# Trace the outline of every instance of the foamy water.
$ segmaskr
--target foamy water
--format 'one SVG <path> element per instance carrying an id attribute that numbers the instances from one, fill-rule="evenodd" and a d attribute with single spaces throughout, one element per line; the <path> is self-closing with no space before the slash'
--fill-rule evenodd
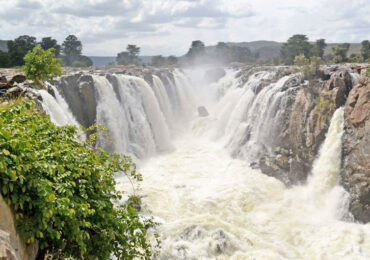
<path id="1" fill-rule="evenodd" d="M 205 85 L 200 82 L 192 81 L 182 72 L 175 70 L 171 78 L 167 76 L 165 85 L 160 77 L 153 76 L 153 87 L 138 77 L 112 74 L 118 81 L 117 89 L 103 76 L 93 76 L 97 105 L 97 123 L 104 125 L 110 130 L 112 140 L 100 140 L 101 146 L 107 150 L 129 154 L 134 157 L 144 178 L 140 192 L 143 197 L 143 215 L 152 215 L 162 224 L 157 228 L 162 240 L 161 259 L 303 259 L 311 260 L 354 259 L 370 259 L 370 224 L 364 225 L 354 223 L 348 210 L 349 194 L 338 184 L 341 156 L 341 139 L 343 132 L 343 109 L 338 109 L 333 116 L 327 135 L 306 185 L 287 188 L 279 181 L 248 167 L 250 162 L 258 159 L 260 155 L 274 148 L 283 128 L 282 124 L 300 82 L 295 75 L 284 76 L 275 82 L 270 81 L 275 74 L 274 70 L 258 72 L 250 76 L 247 82 L 241 86 L 237 71 L 227 70 L 225 76 L 216 83 Z M 58 125 L 78 124 L 64 99 L 57 92 L 55 98 L 45 91 L 41 91 L 44 109 Z M 125 177 L 118 177 L 118 188 L 130 192 L 132 187 Z M 195 112 L 199 105 L 205 106 L 210 113 L 209 117 L 199 118 Z"/>
<path id="2" fill-rule="evenodd" d="M 370 259 L 370 226 L 341 221 L 343 211 L 347 211 L 344 201 L 348 199 L 346 192 L 336 184 L 338 169 L 338 154 L 340 154 L 340 138 L 342 134 L 343 111 L 339 109 L 333 117 L 327 139 L 321 150 L 321 155 L 315 164 L 312 181 L 307 186 L 298 186 L 288 189 L 281 182 L 258 171 L 250 169 L 245 161 L 231 158 L 221 142 L 210 141 L 203 137 L 190 133 L 174 143 L 176 150 L 171 153 L 153 158 L 145 162 L 140 169 L 145 181 L 141 184 L 141 193 L 145 196 L 143 200 L 145 206 L 161 223 L 159 230 L 162 240 L 161 259 L 352 259 Z M 120 183 L 121 188 L 128 190 L 129 186 Z"/>

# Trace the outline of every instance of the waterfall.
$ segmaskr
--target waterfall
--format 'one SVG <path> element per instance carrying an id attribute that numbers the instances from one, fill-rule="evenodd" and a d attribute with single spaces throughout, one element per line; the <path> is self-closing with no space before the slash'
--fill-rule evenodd
<path id="1" fill-rule="evenodd" d="M 213 135 L 215 139 L 223 138 L 225 145 L 232 155 L 240 158 L 244 158 L 250 161 L 254 161 L 259 159 L 261 155 L 271 151 L 278 145 L 280 140 L 279 136 L 284 132 L 284 123 L 286 118 L 300 82 L 296 75 L 291 75 L 280 78 L 277 82 L 271 82 L 277 71 L 266 71 L 264 72 L 258 72 L 250 76 L 247 82 L 241 88 L 235 82 L 226 90 L 223 84 L 217 87 L 226 94 L 221 97 L 212 113 L 216 115 L 217 121 L 213 127 L 214 131 Z"/>
<path id="2" fill-rule="evenodd" d="M 105 137 L 103 133 L 100 133 L 99 140 L 100 146 L 108 151 L 121 153 L 126 152 L 131 152 L 127 150 L 127 148 L 129 139 L 127 133 L 128 131 L 127 120 L 125 117 L 125 112 L 122 108 L 120 103 L 113 89 L 113 87 L 105 76 L 97 76 L 93 76 L 95 86 L 97 91 L 97 114 L 96 123 L 106 127 L 109 131 L 110 139 Z M 148 142 L 153 140 L 149 139 Z"/>
<path id="3" fill-rule="evenodd" d="M 153 75 L 153 90 L 155 93 L 157 100 L 158 100 L 164 115 L 165 115 L 166 121 L 169 125 L 173 123 L 173 112 L 171 108 L 170 100 L 165 88 L 165 87 L 159 77 L 155 75 Z M 169 126 L 173 127 L 172 125 Z"/>
<path id="4" fill-rule="evenodd" d="M 51 95 L 45 90 L 38 90 L 41 95 L 43 100 L 42 104 L 43 108 L 48 115 L 50 116 L 50 120 L 54 123 L 59 126 L 68 125 L 72 125 L 77 126 L 79 125 L 74 117 L 67 104 L 59 92 L 53 85 L 49 84 L 48 85 L 53 91 L 55 95 L 55 98 Z"/>
<path id="5" fill-rule="evenodd" d="M 313 165 L 312 173 L 312 177 L 309 182 L 309 185 L 318 192 L 324 192 L 329 190 L 333 188 L 337 182 L 338 174 L 340 170 L 341 158 L 341 148 L 344 123 L 344 108 L 340 108 L 335 111 L 333 116 L 324 142 L 319 152 L 318 157 L 315 161 Z"/>
<path id="6" fill-rule="evenodd" d="M 76 100 L 71 103 L 72 95 L 62 95 L 54 88 L 55 98 L 45 91 L 41 91 L 44 109 L 49 113 L 53 121 L 60 125 L 77 123 L 71 112 L 75 113 L 79 95 L 94 98 L 94 102 L 89 102 L 89 106 L 96 109 L 95 122 L 108 128 L 110 139 L 101 134 L 98 144 L 109 151 L 124 153 L 132 156 L 137 163 L 144 180 L 141 184 L 143 216 L 149 212 L 161 224 L 158 228 L 163 243 L 159 259 L 355 259 L 370 259 L 370 226 L 345 221 L 350 219 L 348 211 L 348 194 L 338 184 L 338 174 L 340 170 L 341 142 L 343 131 L 343 108 L 338 109 L 333 115 L 327 135 L 316 159 L 307 185 L 299 185 L 288 188 L 278 180 L 249 167 L 249 163 L 258 160 L 264 153 L 270 153 L 283 142 L 287 119 L 295 99 L 295 94 L 302 86 L 297 75 L 280 76 L 276 67 L 260 70 L 254 70 L 244 78 L 241 70 L 227 69 L 224 77 L 208 85 L 200 85 L 201 79 L 191 76 L 191 72 L 176 70 L 162 74 L 153 72 L 152 79 L 147 81 L 139 77 L 120 74 L 86 74 L 84 80 L 89 76 L 92 81 L 85 81 L 81 88 L 78 76 L 74 77 Z M 117 188 L 127 191 L 132 188 L 125 177 L 117 175 Z M 209 112 L 209 117 L 197 117 L 197 106 L 205 106 Z M 85 86 L 89 93 L 77 92 Z M 70 110 L 67 104 L 72 104 Z"/>

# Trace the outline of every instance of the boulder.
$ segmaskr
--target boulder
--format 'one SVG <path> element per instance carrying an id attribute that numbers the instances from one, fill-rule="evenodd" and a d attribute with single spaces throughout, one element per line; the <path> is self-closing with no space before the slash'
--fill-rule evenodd
<path id="1" fill-rule="evenodd" d="M 200 106 L 199 108 L 198 106 L 198 113 L 200 117 L 205 117 L 209 116 L 209 114 L 207 110 L 204 106 Z"/>
<path id="2" fill-rule="evenodd" d="M 22 83 L 26 81 L 27 79 L 25 75 L 21 74 L 17 74 L 15 75 L 11 78 L 11 79 L 8 84 L 13 85 L 15 83 Z"/>

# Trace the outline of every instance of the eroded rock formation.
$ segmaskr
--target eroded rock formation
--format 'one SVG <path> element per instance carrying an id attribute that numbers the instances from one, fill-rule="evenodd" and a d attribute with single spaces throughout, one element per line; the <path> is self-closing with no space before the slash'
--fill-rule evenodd
<path id="1" fill-rule="evenodd" d="M 345 132 L 343 140 L 343 152 L 342 181 L 342 185 L 351 193 L 351 198 L 350 209 L 356 219 L 362 222 L 370 222 L 370 78 L 363 77 L 359 81 L 353 88 L 349 95 L 345 105 Z"/>

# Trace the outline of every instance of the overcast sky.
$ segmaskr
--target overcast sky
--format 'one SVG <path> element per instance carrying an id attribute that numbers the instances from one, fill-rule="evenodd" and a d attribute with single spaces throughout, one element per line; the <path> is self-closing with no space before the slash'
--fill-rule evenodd
<path id="1" fill-rule="evenodd" d="M 213 45 L 220 41 L 239 42 L 244 41 L 265 40 L 286 41 L 291 35 L 299 33 L 308 35 L 311 41 L 323 37 L 329 42 L 360 42 L 365 39 L 370 39 L 370 5 L 369 0 L 189 0 L 65 0 L 0 0 L 0 39 L 13 39 L 18 36 L 26 34 L 35 36 L 39 39 L 46 36 L 51 36 L 55 38 L 61 43 L 68 34 L 75 34 L 82 42 L 84 55 L 96 55 L 101 56 L 108 55 L 115 56 L 117 52 L 124 50 L 127 44 L 131 43 L 139 45 L 142 51 L 142 55 L 169 54 L 181 55 L 185 53 L 189 47 L 192 40 L 200 39 L 208 45 Z"/>

